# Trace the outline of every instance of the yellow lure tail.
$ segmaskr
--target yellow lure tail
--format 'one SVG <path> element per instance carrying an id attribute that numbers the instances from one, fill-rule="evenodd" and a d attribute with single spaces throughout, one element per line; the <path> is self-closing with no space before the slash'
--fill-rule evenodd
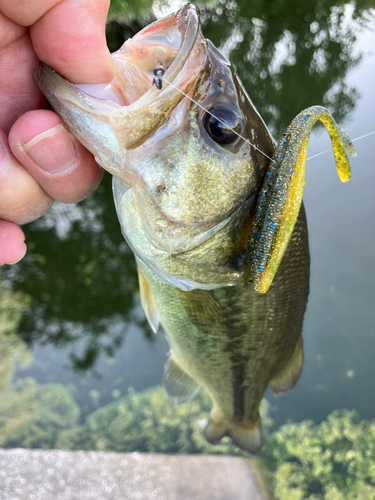
<path id="1" fill-rule="evenodd" d="M 347 182 L 351 176 L 351 171 L 347 153 L 351 156 L 357 155 L 355 149 L 348 136 L 337 125 L 328 110 L 320 106 L 313 106 L 303 111 L 295 117 L 284 133 L 277 146 L 267 172 L 260 193 L 248 242 L 244 273 L 244 283 L 254 291 L 260 293 L 266 293 L 271 284 L 288 245 L 300 210 L 305 182 L 305 168 L 309 135 L 315 123 L 319 120 L 325 125 L 331 139 L 338 174 L 341 182 Z"/>

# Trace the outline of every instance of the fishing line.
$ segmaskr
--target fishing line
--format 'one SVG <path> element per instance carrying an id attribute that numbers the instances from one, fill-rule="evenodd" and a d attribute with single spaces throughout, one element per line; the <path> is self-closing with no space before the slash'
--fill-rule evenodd
<path id="1" fill-rule="evenodd" d="M 225 128 L 231 131 L 236 134 L 236 135 L 242 139 L 252 147 L 258 151 L 267 158 L 267 159 L 272 160 L 269 156 L 237 132 L 235 130 L 228 126 L 228 124 L 221 119 L 216 116 L 193 99 L 185 93 L 166 80 L 164 77 L 158 77 L 163 80 L 190 100 L 204 111 L 211 115 L 214 118 L 224 125 Z"/>
<path id="2" fill-rule="evenodd" d="M 155 83 L 157 87 L 161 89 L 161 80 L 165 81 L 166 83 L 179 92 L 204 111 L 206 112 L 225 126 L 225 128 L 231 131 L 259 152 L 268 159 L 272 161 L 270 157 L 256 146 L 233 129 L 228 126 L 226 122 L 221 119 L 205 108 L 185 93 L 173 85 L 172 83 L 165 79 L 160 70 L 163 68 L 159 66 L 154 70 L 158 69 L 158 75 L 154 71 L 155 77 Z M 319 156 L 327 153 L 331 151 L 331 148 L 309 157 L 306 161 L 310 160 Z M 350 142 L 354 142 L 367 137 L 371 135 L 375 134 L 375 131 L 373 131 L 356 138 Z M 159 81 L 158 83 L 157 78 Z"/>
<path id="3" fill-rule="evenodd" d="M 369 136 L 375 134 L 375 131 L 373 131 L 366 134 L 356 138 L 350 141 L 353 142 L 354 142 Z M 332 150 L 330 149 L 329 149 L 309 157 L 306 161 L 311 160 L 309 159 L 315 158 L 326 153 L 330 152 Z"/>

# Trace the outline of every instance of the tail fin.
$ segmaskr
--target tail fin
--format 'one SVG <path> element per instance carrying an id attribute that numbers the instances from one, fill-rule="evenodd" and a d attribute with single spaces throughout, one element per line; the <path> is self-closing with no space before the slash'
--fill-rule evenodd
<path id="1" fill-rule="evenodd" d="M 261 438 L 261 423 L 259 418 L 254 424 L 238 424 L 234 422 L 228 422 L 214 421 L 211 417 L 204 432 L 205 437 L 208 442 L 212 444 L 218 444 L 223 437 L 227 436 L 231 438 L 234 444 L 243 450 L 251 454 L 256 454 L 260 451 L 262 443 Z"/>

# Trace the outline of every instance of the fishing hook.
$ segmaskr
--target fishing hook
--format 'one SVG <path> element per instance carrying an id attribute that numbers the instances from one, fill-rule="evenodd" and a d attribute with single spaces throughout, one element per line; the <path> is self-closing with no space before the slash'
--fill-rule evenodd
<path id="1" fill-rule="evenodd" d="M 162 78 L 165 72 L 163 66 L 159 65 L 160 66 L 156 66 L 153 72 L 154 73 L 153 84 L 155 84 L 158 89 L 161 90 L 162 88 Z"/>

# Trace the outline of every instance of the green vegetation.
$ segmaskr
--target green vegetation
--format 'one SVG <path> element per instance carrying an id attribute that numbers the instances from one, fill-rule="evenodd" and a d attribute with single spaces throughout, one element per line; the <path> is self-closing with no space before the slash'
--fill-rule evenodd
<path id="1" fill-rule="evenodd" d="M 111 0 L 110 9 L 108 19 L 110 21 L 114 19 L 118 21 L 130 21 L 135 19 L 139 20 L 150 21 L 153 17 L 152 10 L 153 0 Z"/>
<path id="2" fill-rule="evenodd" d="M 78 406 L 73 399 L 69 388 L 59 384 L 49 384 L 41 385 L 31 378 L 26 378 L 13 382 L 16 365 L 26 366 L 32 362 L 32 357 L 25 344 L 17 335 L 17 328 L 21 320 L 22 314 L 29 306 L 31 301 L 27 295 L 20 293 L 13 293 L 0 283 L 0 398 L 1 402 L 0 419 L 0 447 L 54 448 L 60 432 L 77 424 L 80 411 Z"/>
<path id="3" fill-rule="evenodd" d="M 375 422 L 360 420 L 355 412 L 344 410 L 334 412 L 318 426 L 308 421 L 286 424 L 271 433 L 272 420 L 269 416 L 269 404 L 264 400 L 261 410 L 263 420 L 264 446 L 259 458 L 263 469 L 272 482 L 276 498 L 280 500 L 361 500 L 375 499 Z M 142 452 L 228 454 L 247 457 L 225 438 L 218 446 L 211 446 L 204 440 L 203 431 L 211 404 L 207 396 L 201 393 L 194 401 L 178 407 L 169 404 L 162 388 L 158 387 L 139 393 L 131 392 L 120 400 L 102 408 L 90 415 L 84 425 L 61 432 L 57 446 L 66 449 L 80 449 L 125 452 L 138 451 Z"/>
<path id="4" fill-rule="evenodd" d="M 27 419 L 25 418 L 17 425 L 13 425 L 11 430 L 5 436 L 3 447 L 10 448 L 18 447 L 52 449 L 57 447 L 57 442 L 61 432 L 65 430 L 73 427 L 77 424 L 80 413 L 80 409 L 73 399 L 69 388 L 59 384 L 49 384 L 39 385 L 32 378 L 21 380 L 22 384 L 16 384 L 16 390 L 28 396 L 28 400 L 32 403 L 27 413 Z"/>
<path id="5" fill-rule="evenodd" d="M 61 433 L 57 446 L 64 449 L 77 449 L 125 452 L 175 453 L 190 454 L 204 453 L 217 454 L 243 454 L 231 444 L 229 439 L 225 438 L 219 445 L 215 446 L 208 444 L 204 437 L 203 432 L 211 406 L 210 400 L 206 394 L 202 393 L 189 403 L 179 406 L 174 406 L 169 403 L 162 387 L 157 387 L 138 393 L 130 390 L 128 395 L 117 401 L 99 409 L 89 416 L 83 426 L 77 427 Z"/>
<path id="6" fill-rule="evenodd" d="M 7 290 L 0 284 L 0 394 L 1 401 L 0 422 L 0 446 L 4 446 L 8 435 L 29 419 L 29 414 L 33 409 L 35 405 L 33 395 L 26 388 L 18 389 L 12 385 L 12 379 L 14 375 L 15 365 L 15 361 L 25 366 L 31 359 L 25 345 L 20 341 L 16 335 L 16 331 L 21 319 L 22 311 L 27 308 L 29 301 L 27 297 L 20 293 L 13 294 Z"/>
<path id="7" fill-rule="evenodd" d="M 311 422 L 291 423 L 284 425 L 269 437 L 269 442 L 265 450 L 274 461 L 274 471 L 275 497 L 281 500 L 366 500 L 375 499 L 375 421 L 360 420 L 355 411 L 341 410 L 332 412 L 320 425 L 315 425 Z"/>
<path id="8" fill-rule="evenodd" d="M 33 360 L 24 342 L 18 338 L 16 333 L 22 314 L 30 305 L 30 297 L 20 293 L 13 293 L 0 284 L 0 393 L 1 403 L 0 422 L 0 447 L 55 448 L 74 450 L 99 450 L 123 452 L 149 452 L 195 454 L 202 453 L 246 456 L 226 438 L 217 446 L 211 446 L 204 440 L 203 431 L 211 405 L 209 398 L 203 393 L 187 404 L 177 407 L 169 404 L 162 388 L 157 387 L 138 393 L 131 390 L 126 396 L 93 412 L 83 424 L 79 424 L 80 411 L 71 389 L 61 384 L 39 384 L 32 378 L 14 380 L 16 366 L 28 364 Z M 346 410 L 336 411 L 318 426 L 309 421 L 286 424 L 273 431 L 268 402 L 264 400 L 261 409 L 263 425 L 264 445 L 259 460 L 268 482 L 272 485 L 276 500 L 365 500 L 375 499 L 375 421 L 360 420 L 355 412 Z"/>
<path id="9" fill-rule="evenodd" d="M 166 0 L 111 0 L 111 3 L 108 18 L 109 21 L 115 20 L 121 22 L 127 22 L 135 20 L 146 23 L 155 19 L 154 15 L 152 11 L 153 6 L 162 11 L 166 8 L 170 11 L 169 7 L 170 1 Z M 209 6 L 213 6 L 218 3 L 218 0 L 199 0 L 198 2 L 194 2 L 198 7 Z M 181 2 L 180 7 L 182 7 L 186 2 Z M 177 5 L 175 10 L 177 10 L 180 6 Z"/>

